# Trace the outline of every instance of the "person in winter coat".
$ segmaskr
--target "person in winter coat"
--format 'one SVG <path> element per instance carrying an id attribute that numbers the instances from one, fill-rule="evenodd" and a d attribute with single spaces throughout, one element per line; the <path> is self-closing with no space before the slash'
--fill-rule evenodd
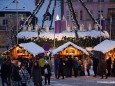
<path id="1" fill-rule="evenodd" d="M 42 77 L 41 70 L 37 61 L 36 60 L 33 64 L 31 75 L 34 83 L 34 86 L 42 86 Z"/>
<path id="2" fill-rule="evenodd" d="M 104 58 L 102 58 L 100 65 L 101 77 L 103 80 L 103 76 L 104 74 L 107 80 L 106 66 L 106 62 Z"/>
<path id="3" fill-rule="evenodd" d="M 6 61 L 4 61 L 1 66 L 1 76 L 2 82 L 2 86 L 4 86 L 5 82 L 7 85 L 8 86 L 7 75 L 7 66 Z"/>
<path id="4" fill-rule="evenodd" d="M 60 60 L 58 56 L 55 56 L 54 67 L 55 65 L 55 77 L 58 78 L 59 67 L 60 61 Z"/>
<path id="5" fill-rule="evenodd" d="M 19 70 L 18 61 L 16 60 L 13 66 L 12 71 L 11 78 L 12 76 L 13 86 L 21 86 L 21 78 L 19 74 Z"/>
<path id="6" fill-rule="evenodd" d="M 24 64 L 21 66 L 21 70 L 19 70 L 19 72 L 21 79 L 21 86 L 27 86 L 28 81 L 29 83 L 30 77 L 30 76 L 27 70 L 26 71 L 26 66 Z"/>
<path id="7" fill-rule="evenodd" d="M 6 67 L 7 73 L 7 79 L 9 86 L 11 86 L 11 77 L 12 69 L 12 65 L 13 65 L 10 60 L 7 60 L 7 64 L 6 62 L 7 65 L 7 69 Z"/>
<path id="8" fill-rule="evenodd" d="M 48 81 L 48 85 L 50 85 L 50 80 L 51 72 L 51 68 L 49 64 L 47 63 L 49 62 L 46 62 L 44 67 L 44 71 L 45 83 L 44 85 L 47 85 L 47 81 Z"/>
<path id="9" fill-rule="evenodd" d="M 112 61 L 110 56 L 108 60 L 107 58 L 106 64 L 107 62 L 106 66 L 107 65 L 108 76 L 112 75 L 111 74 L 111 67 Z"/>
<path id="10" fill-rule="evenodd" d="M 94 77 L 98 76 L 97 75 L 97 70 L 99 61 L 98 60 L 96 57 L 92 57 L 93 59 L 93 65 Z"/>
<path id="11" fill-rule="evenodd" d="M 113 67 L 112 71 L 114 78 L 115 76 L 115 58 L 113 62 Z"/>
<path id="12" fill-rule="evenodd" d="M 58 74 L 58 78 L 57 79 L 61 78 L 60 77 L 61 75 L 63 80 L 64 78 L 64 60 L 63 62 L 62 58 L 60 58 L 59 70 Z"/>
<path id="13" fill-rule="evenodd" d="M 91 67 L 91 63 L 90 59 L 87 59 L 86 64 L 86 68 L 88 76 L 90 76 L 90 71 L 89 71 Z"/>
<path id="14" fill-rule="evenodd" d="M 72 71 L 73 63 L 73 59 L 70 57 L 69 56 L 67 63 L 67 76 L 70 77 L 72 76 Z"/>
<path id="15" fill-rule="evenodd" d="M 78 64 L 79 66 L 78 62 L 78 58 L 76 57 L 75 59 L 74 57 L 73 64 L 74 76 L 77 77 L 78 75 Z"/>

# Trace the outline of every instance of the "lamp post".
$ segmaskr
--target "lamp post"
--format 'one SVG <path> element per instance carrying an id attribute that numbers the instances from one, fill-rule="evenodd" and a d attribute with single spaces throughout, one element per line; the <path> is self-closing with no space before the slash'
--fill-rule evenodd
<path id="1" fill-rule="evenodd" d="M 17 20 L 16 18 L 17 24 L 16 26 L 17 30 L 17 35 L 18 33 L 18 20 L 19 22 L 18 17 L 18 0 L 16 0 L 16 16 Z M 18 44 L 18 39 L 17 37 L 16 43 Z"/>
<path id="2" fill-rule="evenodd" d="M 100 0 L 100 4 L 99 2 L 100 8 L 100 14 L 99 12 L 100 16 L 99 19 L 100 23 L 99 28 L 100 26 L 100 44 L 101 42 L 101 28 L 102 30 L 101 25 L 101 14 L 102 16 L 101 9 L 102 6 L 101 5 L 101 0 Z"/>
<path id="3" fill-rule="evenodd" d="M 112 16 L 110 16 L 110 41 L 111 39 L 111 28 L 112 20 Z"/>

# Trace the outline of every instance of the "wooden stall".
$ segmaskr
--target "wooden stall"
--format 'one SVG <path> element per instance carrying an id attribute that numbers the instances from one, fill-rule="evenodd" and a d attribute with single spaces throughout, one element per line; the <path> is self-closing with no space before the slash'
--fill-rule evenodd
<path id="1" fill-rule="evenodd" d="M 102 73 L 101 72 L 100 70 L 102 69 L 100 67 L 102 59 L 103 59 L 103 58 L 107 61 L 111 56 L 112 64 L 115 58 L 115 41 L 109 40 L 105 40 L 99 44 L 92 49 L 92 51 L 94 54 L 94 58 L 97 58 L 99 60 L 98 67 L 98 74 Z"/>
<path id="2" fill-rule="evenodd" d="M 103 55 L 104 53 L 105 59 L 109 59 L 107 58 L 111 57 L 113 61 L 115 58 L 115 41 L 110 40 L 106 40 L 102 42 L 93 48 L 92 51 L 97 52 L 101 52 Z M 95 57 L 97 54 L 96 52 Z"/>
<path id="3" fill-rule="evenodd" d="M 78 46 L 71 42 L 68 42 L 60 46 L 53 51 L 53 54 L 58 54 L 62 56 L 62 57 L 65 56 L 74 56 L 75 58 L 75 56 L 79 57 L 79 56 L 83 57 L 83 55 L 89 55 L 89 53 L 84 49 Z"/>
<path id="4" fill-rule="evenodd" d="M 34 55 L 34 57 L 39 54 L 44 53 L 44 49 L 36 44 L 32 42 L 28 42 L 30 43 L 22 43 L 14 46 L 8 50 L 3 53 L 2 55 L 5 56 L 3 55 L 10 57 L 10 59 L 17 59 L 21 57 L 26 58 L 32 58 Z"/>

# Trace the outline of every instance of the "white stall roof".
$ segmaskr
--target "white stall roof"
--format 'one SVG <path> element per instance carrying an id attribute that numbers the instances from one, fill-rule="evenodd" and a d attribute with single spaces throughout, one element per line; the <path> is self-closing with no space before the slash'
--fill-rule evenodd
<path id="1" fill-rule="evenodd" d="M 115 41 L 109 40 L 105 40 L 99 44 L 92 49 L 94 51 L 101 51 L 102 53 L 106 53 L 112 49 L 114 49 L 115 47 Z"/>
<path id="2" fill-rule="evenodd" d="M 81 50 L 83 52 L 88 55 L 89 53 L 84 49 L 78 46 L 71 42 L 68 42 L 64 44 L 57 48 L 58 49 L 53 50 L 53 52 L 51 53 L 55 54 L 61 51 L 67 47 L 71 45 L 77 49 Z"/>
<path id="3" fill-rule="evenodd" d="M 34 55 L 37 55 L 41 53 L 44 53 L 44 49 L 36 44 L 32 42 L 28 42 L 30 43 L 22 43 L 18 45 L 22 47 L 30 53 Z"/>

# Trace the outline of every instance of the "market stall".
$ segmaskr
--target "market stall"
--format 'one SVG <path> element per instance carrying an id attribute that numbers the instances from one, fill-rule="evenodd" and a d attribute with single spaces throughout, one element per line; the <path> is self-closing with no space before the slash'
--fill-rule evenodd
<path id="1" fill-rule="evenodd" d="M 106 60 L 107 59 L 110 57 L 113 59 L 111 60 L 115 59 L 115 41 L 110 40 L 106 40 L 102 42 L 93 48 L 92 51 L 94 51 L 94 55 L 96 53 L 96 54 L 95 57 L 100 51 L 100 53 L 104 54 Z M 99 52 L 97 53 L 95 52 Z"/>
<path id="2" fill-rule="evenodd" d="M 9 56 L 11 60 L 12 59 L 16 59 L 21 57 L 26 58 L 30 58 L 34 57 L 39 54 L 44 53 L 44 49 L 36 44 L 32 42 L 28 42 L 30 43 L 24 43 L 18 44 L 14 46 L 8 50 L 3 53 L 2 55 L 5 56 Z"/>
<path id="3" fill-rule="evenodd" d="M 60 46 L 54 50 L 53 49 L 53 54 L 58 54 L 62 56 L 75 56 L 79 57 L 77 56 L 89 55 L 89 53 L 84 49 L 78 46 L 71 42 L 68 42 Z"/>

